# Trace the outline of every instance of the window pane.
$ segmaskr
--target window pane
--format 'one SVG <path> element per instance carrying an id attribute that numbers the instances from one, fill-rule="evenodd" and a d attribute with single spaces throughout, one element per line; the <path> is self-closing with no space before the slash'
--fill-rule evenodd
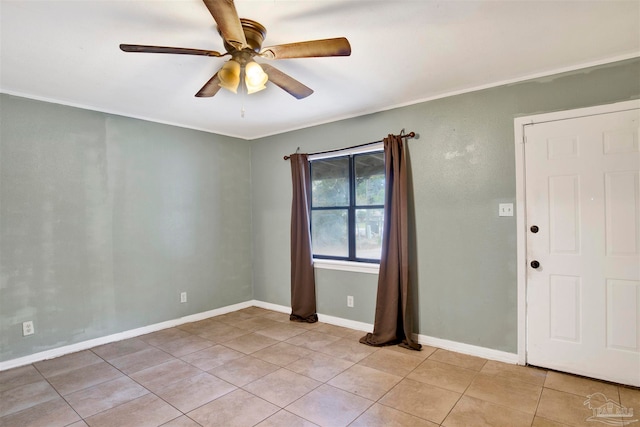
<path id="1" fill-rule="evenodd" d="M 345 208 L 340 210 L 316 210 L 312 211 L 312 243 L 314 255 L 320 255 L 342 257 L 348 257 L 348 212 Z"/>
<path id="2" fill-rule="evenodd" d="M 345 206 L 349 205 L 349 157 L 316 160 L 311 162 L 312 207 L 322 207 Z"/>
<path id="3" fill-rule="evenodd" d="M 379 260 L 381 256 L 382 233 L 384 222 L 384 209 L 356 209 L 356 257 L 362 259 L 374 259 Z"/>
<path id="4" fill-rule="evenodd" d="M 384 205 L 385 182 L 384 153 L 379 152 L 354 156 L 355 168 L 356 190 L 356 206 L 377 205 Z"/>

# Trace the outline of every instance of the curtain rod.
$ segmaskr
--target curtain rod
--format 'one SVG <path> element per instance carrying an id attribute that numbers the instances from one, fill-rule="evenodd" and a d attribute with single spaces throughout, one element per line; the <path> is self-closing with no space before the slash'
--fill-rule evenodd
<path id="1" fill-rule="evenodd" d="M 310 153 L 309 155 L 313 155 L 324 154 L 335 152 L 342 151 L 350 149 L 362 147 L 383 142 L 383 140 L 379 140 L 381 141 L 376 141 L 357 145 L 349 147 L 318 152 L 314 153 Z M 416 134 L 412 131 L 405 135 L 395 135 L 393 136 L 404 138 L 414 138 Z M 285 155 L 283 158 L 285 161 L 290 159 L 290 156 Z"/>

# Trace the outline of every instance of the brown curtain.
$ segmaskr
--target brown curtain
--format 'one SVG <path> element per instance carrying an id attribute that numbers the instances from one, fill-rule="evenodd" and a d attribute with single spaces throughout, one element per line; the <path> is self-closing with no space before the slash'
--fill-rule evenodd
<path id="1" fill-rule="evenodd" d="M 421 345 L 413 341 L 413 316 L 411 311 L 408 243 L 407 168 L 403 138 L 399 136 L 390 135 L 384 139 L 385 167 L 385 205 L 384 226 L 374 326 L 374 331 L 361 338 L 359 342 L 374 346 L 382 346 L 398 344 L 411 349 L 420 350 Z"/>
<path id="2" fill-rule="evenodd" d="M 292 312 L 289 320 L 312 323 L 317 322 L 316 306 L 315 283 L 310 230 L 310 209 L 311 205 L 310 194 L 310 174 L 308 158 L 308 154 L 292 154 L 290 157 L 292 177 L 292 185 L 293 193 L 291 215 L 291 302 Z"/>

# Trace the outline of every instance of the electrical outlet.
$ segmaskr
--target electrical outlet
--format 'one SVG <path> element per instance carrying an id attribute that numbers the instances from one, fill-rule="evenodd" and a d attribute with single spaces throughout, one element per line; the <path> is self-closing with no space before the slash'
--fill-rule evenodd
<path id="1" fill-rule="evenodd" d="M 513 210 L 513 203 L 500 203 L 499 206 L 499 216 L 512 216 L 514 215 Z"/>
<path id="2" fill-rule="evenodd" d="M 180 295 L 180 302 L 182 303 L 186 303 L 187 301 L 187 292 L 182 292 Z"/>
<path id="3" fill-rule="evenodd" d="M 23 330 L 23 336 L 26 336 L 34 334 L 35 330 L 34 331 L 34 326 L 33 321 L 25 321 L 27 322 L 23 322 L 22 326 Z"/>
<path id="4" fill-rule="evenodd" d="M 353 308 L 354 306 L 354 297 L 352 296 L 347 296 L 347 307 Z"/>

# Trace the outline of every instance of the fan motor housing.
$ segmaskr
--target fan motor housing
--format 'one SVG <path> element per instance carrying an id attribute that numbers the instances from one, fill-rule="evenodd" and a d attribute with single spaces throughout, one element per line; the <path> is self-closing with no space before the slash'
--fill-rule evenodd
<path id="1" fill-rule="evenodd" d="M 244 18 L 240 18 L 241 23 L 246 40 L 250 49 L 256 52 L 260 50 L 265 37 L 266 37 L 266 28 L 261 24 L 252 20 Z M 229 52 L 234 52 L 235 48 L 227 43 L 223 37 L 225 49 Z M 218 28 L 218 32 L 222 35 Z"/>

